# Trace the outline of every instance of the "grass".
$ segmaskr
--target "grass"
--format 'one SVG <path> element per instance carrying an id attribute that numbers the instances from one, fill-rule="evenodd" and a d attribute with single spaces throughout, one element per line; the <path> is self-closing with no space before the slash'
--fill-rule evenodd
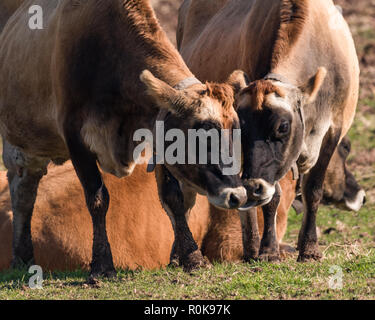
<path id="1" fill-rule="evenodd" d="M 321 262 L 303 263 L 296 262 L 296 256 L 289 257 L 281 263 L 273 264 L 259 262 L 249 263 L 214 264 L 212 268 L 198 271 L 191 274 L 184 273 L 180 268 L 168 268 L 164 270 L 144 271 L 129 271 L 119 270 L 116 278 L 112 280 L 103 279 L 93 286 L 85 283 L 88 275 L 85 271 L 49 273 L 44 275 L 43 290 L 33 290 L 28 287 L 29 274 L 25 271 L 10 271 L 0 273 L 0 299 L 131 299 L 375 299 L 375 241 L 373 233 L 375 222 L 373 217 L 375 206 L 369 205 L 356 214 L 349 213 L 330 208 L 322 208 L 319 213 L 318 222 L 322 232 L 320 239 L 321 248 L 324 252 L 324 258 Z M 295 243 L 302 218 L 292 210 L 290 214 L 290 223 L 286 239 L 287 243 Z M 343 288 L 339 290 L 330 289 L 329 282 L 332 275 L 329 270 L 334 266 L 341 267 L 343 276 Z"/>

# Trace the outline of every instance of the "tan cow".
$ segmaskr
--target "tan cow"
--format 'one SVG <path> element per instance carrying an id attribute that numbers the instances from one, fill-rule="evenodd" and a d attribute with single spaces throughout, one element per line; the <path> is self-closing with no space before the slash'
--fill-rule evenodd
<path id="1" fill-rule="evenodd" d="M 331 158 L 338 144 L 348 131 L 354 118 L 358 98 L 359 80 L 359 65 L 353 40 L 348 25 L 331 0 L 221 0 L 217 1 L 195 0 L 185 0 L 180 10 L 177 40 L 180 52 L 191 69 L 199 79 L 221 81 L 236 69 L 245 70 L 251 83 L 237 97 L 238 112 L 240 117 L 243 141 L 244 160 L 242 177 L 248 193 L 248 203 L 243 207 L 247 229 L 253 229 L 249 222 L 247 209 L 262 204 L 266 226 L 260 249 L 260 258 L 267 260 L 277 260 L 279 256 L 275 228 L 275 218 L 277 205 L 280 198 L 278 182 L 297 161 L 299 171 L 304 175 L 302 190 L 305 212 L 299 239 L 299 261 L 321 258 L 321 254 L 318 247 L 316 229 L 316 215 L 323 193 L 324 177 Z M 248 251 L 256 252 L 255 244 Z"/>
<path id="2" fill-rule="evenodd" d="M 49 161 L 59 164 L 71 159 L 84 190 L 93 225 L 93 253 L 91 267 L 91 275 L 114 275 L 111 251 L 106 232 L 106 215 L 109 204 L 109 196 L 97 164 L 105 171 L 118 177 L 128 176 L 133 172 L 136 161 L 132 151 L 141 143 L 132 140 L 137 129 L 153 129 L 157 117 L 165 122 L 165 128 L 178 128 L 185 133 L 192 128 L 204 128 L 214 123 L 216 127 L 231 130 L 239 127 L 239 121 L 233 105 L 235 91 L 244 80 L 242 73 L 234 73 L 225 84 L 202 83 L 194 77 L 159 25 L 148 0 L 92 0 L 88 1 L 58 0 L 25 0 L 7 22 L 0 37 L 0 133 L 4 139 L 3 159 L 8 171 L 13 213 L 13 267 L 32 263 L 33 253 L 30 224 L 39 181 L 46 172 Z M 207 196 L 216 205 L 226 208 L 238 207 L 246 201 L 246 191 L 237 175 L 223 175 L 222 165 L 164 165 L 157 168 L 161 199 L 170 216 L 176 237 L 176 247 L 186 268 L 193 268 L 202 264 L 204 260 L 188 228 L 185 216 L 194 203 L 197 192 Z M 39 5 L 43 10 L 43 29 L 33 30 L 29 25 L 29 7 Z"/>
<path id="3" fill-rule="evenodd" d="M 138 268 L 151 269 L 163 267 L 169 263 L 173 239 L 173 231 L 161 206 L 157 193 L 157 187 L 154 175 L 146 174 L 146 168 L 139 166 L 128 179 L 119 179 L 104 173 L 104 179 L 112 198 L 107 219 L 107 226 L 109 239 L 113 253 L 115 268 L 134 269 Z M 84 204 L 84 194 L 70 162 L 63 166 L 49 168 L 48 175 L 41 180 L 32 221 L 32 235 L 35 252 L 35 262 L 46 270 L 74 270 L 78 268 L 88 269 L 91 257 L 91 248 L 92 226 L 89 214 Z M 240 218 L 236 211 L 223 212 L 219 210 L 209 210 L 207 199 L 199 196 L 191 213 L 189 225 L 195 240 L 205 256 L 211 261 L 241 261 L 243 257 L 243 245 Z M 363 191 L 352 177 L 345 164 L 348 153 L 348 139 L 339 145 L 341 150 L 335 153 L 335 161 L 331 161 L 329 168 L 330 177 L 325 184 L 326 201 L 341 205 L 345 203 L 349 203 L 348 209 L 359 209 L 363 202 Z M 0 271 L 9 268 L 11 261 L 12 217 L 10 195 L 5 172 L 0 172 Z M 283 193 L 277 216 L 277 238 L 280 243 L 286 231 L 288 212 L 295 195 L 295 183 L 292 179 L 292 175 L 288 174 L 281 182 Z M 258 209 L 258 221 L 260 234 L 263 228 L 263 217 L 260 209 Z M 281 243 L 281 248 L 285 253 L 292 249 L 286 245 Z M 333 187 L 340 192 L 332 193 Z"/>

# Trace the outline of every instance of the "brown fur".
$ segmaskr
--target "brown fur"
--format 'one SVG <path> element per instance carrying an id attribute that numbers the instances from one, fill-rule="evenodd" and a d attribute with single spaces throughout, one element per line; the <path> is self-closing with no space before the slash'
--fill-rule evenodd
<path id="1" fill-rule="evenodd" d="M 222 117 L 223 129 L 230 129 L 232 126 L 232 121 L 235 116 L 233 108 L 234 100 L 234 95 L 233 88 L 229 85 L 226 84 L 218 85 L 214 83 L 210 83 L 206 83 L 207 88 L 207 92 L 208 96 L 213 98 L 221 102 L 223 109 Z"/>
<path id="2" fill-rule="evenodd" d="M 174 236 L 168 217 L 162 208 L 157 193 L 157 188 L 154 175 L 146 173 L 145 167 L 137 167 L 133 175 L 125 179 L 118 179 L 104 173 L 104 180 L 110 193 L 111 201 L 107 217 L 107 230 L 113 254 L 114 263 L 117 268 L 128 269 L 153 269 L 163 267 L 168 264 Z M 91 257 L 92 226 L 90 216 L 84 204 L 84 195 L 71 163 L 69 162 L 62 166 L 49 168 L 49 173 L 41 181 L 32 221 L 32 233 L 36 263 L 42 266 L 44 270 L 72 270 L 78 268 L 88 269 Z M 209 205 L 205 197 L 199 196 L 190 216 L 189 224 L 197 244 L 203 248 L 203 253 L 213 260 L 222 259 L 230 261 L 240 260 L 242 256 L 242 235 L 238 214 L 234 211 L 223 212 L 212 210 L 210 214 Z M 5 172 L 0 172 L 0 270 L 8 269 L 11 260 L 12 215 L 9 191 Z M 287 214 L 295 195 L 288 180 L 281 184 L 287 188 L 278 214 L 278 236 L 281 241 L 286 229 Z M 262 219 L 259 213 L 259 226 L 262 231 Z"/>
<path id="3" fill-rule="evenodd" d="M 276 67 L 281 59 L 289 53 L 291 49 L 297 41 L 303 30 L 308 16 L 309 5 L 309 1 L 305 0 L 282 0 L 280 4 L 280 24 L 279 29 L 277 35 L 277 39 L 275 42 L 273 52 L 271 67 Z"/>
<path id="4" fill-rule="evenodd" d="M 246 72 L 252 82 L 260 79 L 270 72 L 284 75 L 292 85 L 299 86 L 307 82 L 320 66 L 329 67 L 326 81 L 315 103 L 324 105 L 327 93 L 331 88 L 333 93 L 329 95 L 334 104 L 333 108 L 335 127 L 342 127 L 341 138 L 345 136 L 352 123 L 358 98 L 359 68 L 353 40 L 347 25 L 343 20 L 339 28 L 333 29 L 328 26 L 331 17 L 329 15 L 337 11 L 331 0 L 242 0 L 238 1 L 230 0 L 217 1 L 217 4 L 213 5 L 204 0 L 185 0 L 180 8 L 177 40 L 180 51 L 188 65 L 201 80 L 217 81 L 225 79 L 233 70 L 240 69 Z M 334 91 L 335 77 L 343 81 Z M 327 119 L 321 111 L 316 113 Z M 306 111 L 306 118 L 311 116 Z M 204 10 L 204 14 L 199 11 Z"/>
<path id="5" fill-rule="evenodd" d="M 263 104 L 266 96 L 272 93 L 276 93 L 283 98 L 285 95 L 281 88 L 274 86 L 270 81 L 263 80 L 259 80 L 252 83 L 246 88 L 241 91 L 241 95 L 239 99 L 243 96 L 249 95 L 250 101 L 246 104 L 251 106 L 252 110 L 259 111 L 263 109 Z"/>
<path id="6" fill-rule="evenodd" d="M 14 215 L 14 231 L 13 266 L 28 264 L 34 260 L 30 232 L 30 221 L 39 181 L 45 172 L 49 161 L 59 164 L 71 159 L 85 192 L 86 203 L 92 217 L 94 229 L 92 275 L 110 275 L 113 271 L 111 252 L 108 242 L 104 223 L 109 201 L 108 193 L 98 168 L 98 163 L 104 172 L 120 177 L 131 176 L 136 164 L 133 154 L 138 144 L 133 138 L 138 129 L 153 129 L 157 115 L 167 110 L 170 116 L 164 122 L 185 132 L 205 121 L 216 121 L 220 126 L 239 127 L 238 118 L 233 108 L 234 92 L 229 90 L 226 85 L 210 84 L 214 91 L 199 83 L 178 91 L 176 86 L 193 75 L 158 23 L 149 0 L 99 0 L 81 1 L 59 0 L 39 0 L 38 5 L 43 7 L 44 26 L 42 30 L 33 31 L 23 22 L 32 0 L 25 0 L 7 22 L 0 36 L 0 82 L 7 85 L 0 86 L 0 133 L 4 140 L 4 163 L 8 170 Z M 214 173 L 215 183 L 201 177 L 202 173 L 207 173 L 213 168 L 192 166 L 187 169 L 176 165 L 170 170 L 180 183 L 191 185 L 194 192 L 207 195 L 218 205 L 225 207 L 238 207 L 245 202 L 246 193 L 237 175 L 223 177 L 219 167 Z M 238 192 L 238 203 L 231 204 L 226 194 Z M 193 242 L 186 227 L 181 233 L 183 241 L 187 236 Z M 22 171 L 21 177 L 15 175 Z"/>
<path id="7" fill-rule="evenodd" d="M 126 269 L 144 268 L 149 269 L 160 268 L 168 263 L 173 241 L 173 231 L 169 220 L 161 205 L 159 200 L 155 178 L 153 174 L 147 174 L 145 167 L 137 167 L 133 175 L 125 179 L 119 179 L 104 173 L 104 180 L 110 193 L 111 201 L 107 217 L 107 231 L 113 254 L 115 267 Z M 50 167 L 48 175 L 42 179 L 32 221 L 32 234 L 35 251 L 36 263 L 41 265 L 45 270 L 60 270 L 81 268 L 88 269 L 91 257 L 92 225 L 90 215 L 84 204 L 84 194 L 70 162 L 60 167 Z M 9 193 L 5 173 L 1 171 L 0 185 L 0 269 L 8 268 L 11 260 L 12 217 Z M 196 206 L 192 212 L 190 226 L 195 238 L 200 246 L 208 224 L 208 203 L 204 197 L 198 197 Z"/>
<path id="8" fill-rule="evenodd" d="M 247 73 L 250 81 L 259 80 L 272 73 L 282 80 L 273 83 L 285 91 L 285 97 L 277 99 L 270 98 L 265 112 L 261 110 L 264 97 L 272 90 L 265 90 L 269 85 L 257 82 L 237 103 L 242 125 L 249 133 L 245 139 L 243 175 L 248 195 L 258 203 L 267 196 L 267 183 L 273 184 L 281 179 L 296 161 L 301 173 L 305 173 L 302 190 L 306 210 L 299 238 L 299 261 L 320 258 L 316 232 L 316 214 L 323 192 L 324 175 L 336 147 L 347 133 L 353 121 L 358 100 L 359 78 L 359 66 L 354 42 L 347 24 L 331 0 L 229 0 L 220 2 L 220 6 L 205 6 L 203 0 L 185 0 L 180 9 L 178 35 L 179 50 L 189 66 L 201 80 L 219 81 L 233 70 L 240 69 Z M 274 227 L 274 202 L 270 201 L 272 208 L 267 214 L 267 231 L 260 250 L 261 259 L 278 259 Z M 290 129 L 277 152 L 267 154 L 266 150 L 276 150 L 278 142 L 268 139 L 281 128 L 261 130 L 282 117 L 288 112 Z M 258 114 L 250 116 L 247 110 L 260 110 Z M 204 18 L 198 11 L 205 7 Z M 254 192 L 258 189 L 262 190 L 262 194 Z M 264 188 L 257 188 L 260 182 Z M 335 26 L 330 25 L 335 18 Z"/>
<path id="9" fill-rule="evenodd" d="M 132 176 L 126 179 L 117 179 L 104 173 L 105 182 L 108 186 L 112 200 L 107 218 L 110 241 L 114 252 L 114 262 L 116 267 L 133 269 L 138 268 L 152 269 L 164 266 L 168 263 L 173 240 L 173 232 L 166 214 L 162 208 L 158 197 L 154 175 L 145 173 L 145 167 L 138 167 Z M 42 265 L 44 269 L 56 270 L 73 269 L 81 267 L 88 269 L 91 251 L 90 243 L 92 228 L 89 214 L 84 204 L 84 197 L 78 180 L 70 163 L 60 167 L 50 167 L 48 175 L 42 179 L 32 222 L 32 233 L 36 251 L 36 262 Z M 189 224 L 195 239 L 205 255 L 212 261 L 242 261 L 243 251 L 241 225 L 238 213 L 234 211 L 224 211 L 209 206 L 205 197 L 198 197 L 196 205 L 192 211 Z M 330 164 L 325 183 L 325 193 L 329 197 L 328 202 L 345 202 L 345 197 L 356 197 L 356 193 L 351 194 L 352 190 L 347 190 L 347 170 L 345 162 L 349 153 L 341 148 L 345 145 L 340 145 Z M 0 270 L 8 268 L 11 260 L 12 212 L 8 185 L 5 172 L 0 172 Z M 295 196 L 296 181 L 292 180 L 291 171 L 280 183 L 282 190 L 281 202 L 277 211 L 277 240 L 281 242 L 285 234 L 287 226 L 288 212 Z M 258 209 L 258 225 L 261 235 L 263 232 L 263 215 L 261 209 Z M 361 192 L 358 185 L 353 192 Z M 346 146 L 350 143 L 345 137 Z"/>

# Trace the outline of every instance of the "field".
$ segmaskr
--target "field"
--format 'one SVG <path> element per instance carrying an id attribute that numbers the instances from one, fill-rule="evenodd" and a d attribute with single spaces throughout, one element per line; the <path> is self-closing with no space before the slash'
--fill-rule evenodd
<path id="1" fill-rule="evenodd" d="M 25 271 L 4 272 L 0 274 L 0 299 L 235 299 L 375 299 L 375 103 L 375 0 L 338 0 L 334 1 L 343 7 L 345 16 L 350 25 L 357 46 L 361 67 L 361 89 L 357 115 L 350 135 L 353 150 L 350 160 L 350 168 L 367 192 L 367 204 L 357 213 L 349 213 L 330 207 L 320 207 L 317 221 L 320 235 L 319 241 L 324 254 L 323 261 L 302 264 L 296 262 L 296 256 L 287 257 L 283 262 L 275 264 L 261 263 L 215 264 L 212 268 L 186 274 L 179 268 L 169 268 L 165 270 L 146 271 L 142 270 L 133 271 L 119 270 L 116 278 L 112 280 L 101 280 L 95 285 L 86 284 L 87 273 L 83 270 L 70 273 L 52 273 L 44 275 L 43 290 L 33 290 L 28 287 L 29 274 Z M 177 21 L 169 17 L 175 17 L 179 1 L 167 0 L 154 0 L 159 15 L 171 38 Z M 285 241 L 295 246 L 302 217 L 291 210 L 288 229 Z"/>

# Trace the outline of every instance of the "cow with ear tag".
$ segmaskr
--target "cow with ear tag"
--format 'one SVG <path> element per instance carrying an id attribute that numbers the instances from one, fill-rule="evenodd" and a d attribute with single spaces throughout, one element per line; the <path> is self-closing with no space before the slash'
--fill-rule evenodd
<path id="1" fill-rule="evenodd" d="M 188 226 L 190 212 L 195 203 L 197 193 L 207 196 L 210 203 L 218 207 L 230 209 L 235 209 L 244 204 L 247 198 L 246 191 L 242 185 L 238 172 L 232 175 L 225 175 L 225 164 L 221 160 L 217 163 L 200 163 L 198 153 L 191 154 L 189 140 L 185 139 L 186 144 L 181 147 L 185 156 L 182 163 L 171 164 L 166 161 L 160 164 L 156 164 L 159 154 L 154 159 L 147 169 L 152 170 L 156 167 L 156 174 L 159 194 L 162 204 L 170 219 L 174 230 L 175 240 L 171 256 L 171 261 L 177 261 L 188 271 L 204 265 L 208 262 L 203 257 L 192 235 Z M 240 129 L 238 117 L 233 107 L 234 97 L 243 86 L 245 76 L 243 72 L 235 71 L 224 84 L 208 83 L 203 84 L 195 79 L 186 79 L 173 88 L 164 82 L 156 78 L 149 71 L 144 71 L 141 76 L 141 80 L 145 83 L 148 93 L 158 105 L 165 109 L 159 113 L 157 120 L 162 121 L 165 131 L 177 128 L 182 132 L 184 137 L 189 137 L 189 130 L 193 129 L 217 132 L 221 142 L 226 129 L 229 133 L 229 148 L 233 143 L 231 132 L 235 129 Z M 206 141 L 207 159 L 211 159 L 211 155 L 215 147 L 212 141 Z M 193 150 L 199 150 L 200 147 L 195 140 Z M 166 140 L 165 145 L 166 150 L 173 142 Z M 189 164 L 192 158 L 195 158 L 194 164 Z M 216 150 L 219 154 L 222 150 Z"/>
<path id="2" fill-rule="evenodd" d="M 264 220 L 264 231 L 259 252 L 259 258 L 265 260 L 279 260 L 279 251 L 275 229 L 276 208 L 280 198 L 279 182 L 296 162 L 300 173 L 304 174 L 302 189 L 305 212 L 299 239 L 299 261 L 316 260 L 321 258 L 316 235 L 316 215 L 323 192 L 324 177 L 330 160 L 338 144 L 347 133 L 353 121 L 358 100 L 359 78 L 359 65 L 355 47 L 348 25 L 331 0 L 282 0 L 278 1 L 252 0 L 239 0 L 217 1 L 213 4 L 203 0 L 185 0 L 180 8 L 177 41 L 180 52 L 190 68 L 199 79 L 219 81 L 236 69 L 243 69 L 248 75 L 251 84 L 240 93 L 237 102 L 242 131 L 243 161 L 243 179 L 248 195 L 247 204 L 241 207 L 245 231 L 253 228 L 247 225 L 249 214 L 254 216 L 254 206 L 263 206 Z M 258 244 L 249 239 L 249 248 Z M 253 258 L 258 258 L 256 249 Z"/>
<path id="3" fill-rule="evenodd" d="M 33 264 L 34 258 L 31 230 L 32 214 L 40 180 L 47 172 L 48 163 L 62 164 L 70 158 L 84 190 L 86 202 L 93 223 L 93 241 L 91 277 L 115 275 L 111 250 L 106 231 L 106 219 L 109 203 L 109 195 L 99 168 L 118 177 L 130 176 L 135 168 L 134 149 L 139 145 L 133 138 L 137 129 L 152 129 L 159 112 L 166 110 L 171 114 L 165 122 L 185 131 L 189 128 L 205 128 L 207 124 L 230 130 L 239 127 L 239 120 L 233 106 L 236 85 L 211 83 L 203 84 L 196 80 L 160 26 L 148 0 L 122 0 L 59 1 L 41 0 L 37 3 L 44 8 L 44 29 L 34 32 L 25 22 L 30 2 L 16 2 L 21 5 L 9 18 L 0 36 L 0 133 L 4 140 L 4 163 L 8 170 L 8 178 L 11 192 L 14 230 L 13 236 L 12 267 Z M 237 208 L 246 202 L 246 193 L 238 174 L 224 175 L 224 167 L 220 164 L 183 166 L 171 164 L 162 168 L 163 174 L 159 174 L 160 194 L 175 227 L 176 245 L 184 266 L 190 269 L 202 265 L 203 258 L 197 249 L 186 223 L 186 217 L 193 203 L 196 192 L 207 195 L 212 204 L 225 208 Z M 176 193 L 170 202 L 165 198 Z"/>

